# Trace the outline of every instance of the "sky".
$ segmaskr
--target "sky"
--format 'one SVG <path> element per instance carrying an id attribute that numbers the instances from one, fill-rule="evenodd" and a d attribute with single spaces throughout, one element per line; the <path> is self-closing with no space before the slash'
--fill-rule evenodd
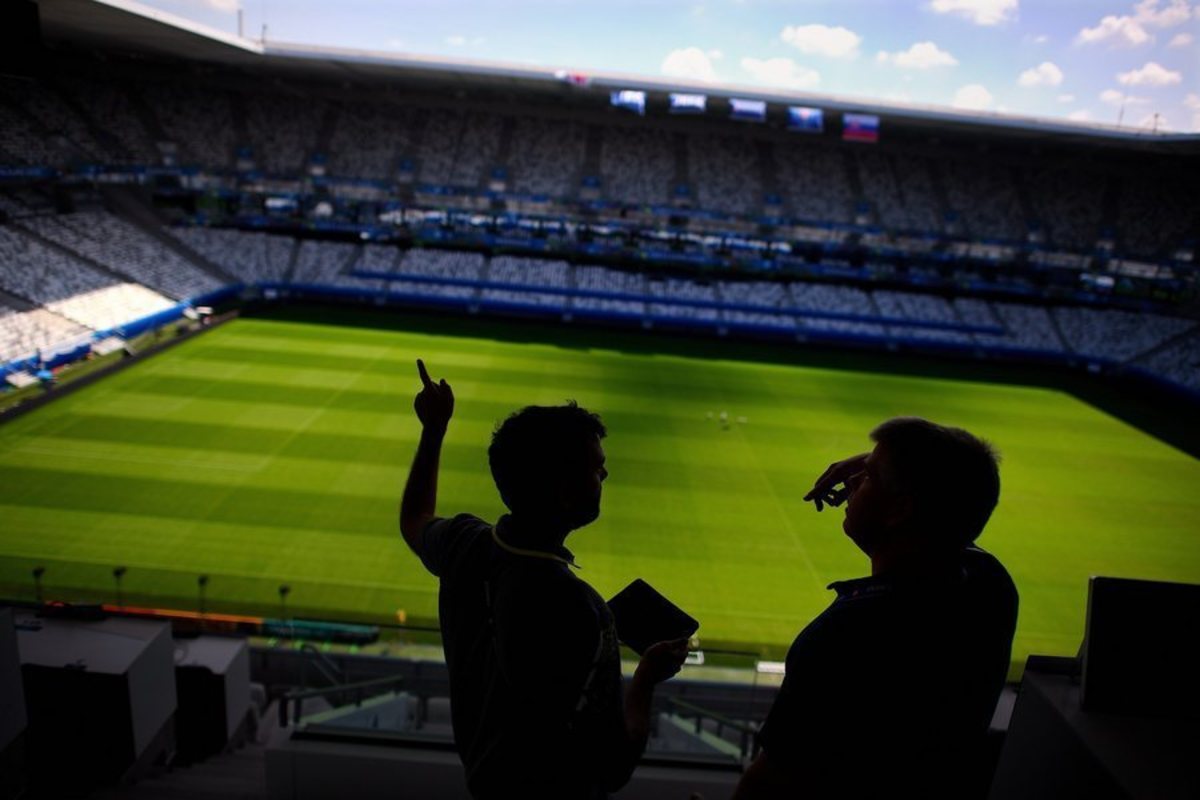
<path id="1" fill-rule="evenodd" d="M 1200 0 L 740 0 L 566 2 L 562 0 L 141 0 L 144 4 L 235 33 L 238 8 L 243 10 L 243 35 L 275 41 L 490 60 L 584 71 L 591 69 L 931 105 L 1110 124 L 1145 130 L 1200 132 Z"/>

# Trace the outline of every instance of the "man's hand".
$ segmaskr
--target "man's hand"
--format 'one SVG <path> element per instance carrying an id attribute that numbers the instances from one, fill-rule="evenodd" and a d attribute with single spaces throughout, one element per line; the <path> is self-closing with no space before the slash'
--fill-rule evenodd
<path id="1" fill-rule="evenodd" d="M 659 642 L 648 648 L 642 656 L 629 689 L 625 694 L 625 714 L 627 735 L 634 753 L 640 756 L 644 752 L 649 733 L 652 698 L 655 686 L 678 673 L 688 653 L 688 638 L 671 641 Z"/>
<path id="2" fill-rule="evenodd" d="M 425 428 L 434 431 L 444 432 L 453 413 L 454 407 L 454 396 L 450 385 L 443 378 L 436 384 L 432 381 L 422 360 L 418 359 L 416 363 L 423 387 L 414 400 L 414 409 L 419 419 Z"/>
<path id="3" fill-rule="evenodd" d="M 688 638 L 682 638 L 677 640 L 660 642 L 649 647 L 642 656 L 635 674 L 636 678 L 653 684 L 657 684 L 669 679 L 679 672 L 688 654 Z"/>
<path id="4" fill-rule="evenodd" d="M 865 462 L 870 453 L 863 453 L 830 465 L 826 471 L 820 476 L 809 493 L 804 496 L 804 501 L 813 501 L 817 511 L 821 511 L 824 503 L 833 506 L 839 506 L 849 497 L 849 489 L 844 486 L 840 489 L 836 488 L 839 484 L 844 484 L 847 479 L 865 469 Z"/>
<path id="5" fill-rule="evenodd" d="M 443 379 L 437 385 L 432 381 L 422 360 L 417 359 L 417 366 L 423 387 L 414 400 L 414 408 L 423 428 L 401 501 L 399 518 L 401 532 L 406 542 L 413 551 L 419 554 L 421 532 L 436 516 L 437 478 L 442 444 L 448 423 L 453 413 L 454 397 L 450 385 Z"/>

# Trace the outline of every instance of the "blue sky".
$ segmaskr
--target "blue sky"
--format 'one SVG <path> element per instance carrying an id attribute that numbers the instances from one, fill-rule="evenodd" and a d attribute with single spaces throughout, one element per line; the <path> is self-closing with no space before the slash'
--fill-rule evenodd
<path id="1" fill-rule="evenodd" d="M 243 10 L 245 36 L 258 39 L 265 21 L 268 40 L 515 62 L 553 67 L 612 70 L 659 77 L 665 76 L 1097 122 L 1151 129 L 1200 132 L 1200 0 L 791 0 L 736 0 L 567 2 L 563 0 L 423 0 L 416 2 L 333 0 L 141 0 L 146 4 L 234 33 L 239 5 Z"/>

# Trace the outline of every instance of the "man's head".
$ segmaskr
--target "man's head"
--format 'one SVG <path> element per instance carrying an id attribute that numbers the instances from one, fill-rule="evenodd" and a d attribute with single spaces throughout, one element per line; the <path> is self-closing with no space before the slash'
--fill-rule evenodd
<path id="1" fill-rule="evenodd" d="M 870 434 L 877 445 L 867 458 L 864 470 L 846 481 L 849 492 L 843 526 L 848 536 L 869 555 L 899 538 L 919 538 L 932 547 L 952 549 L 969 545 L 980 535 L 999 499 L 998 455 L 988 443 L 961 429 L 942 426 L 920 418 L 900 417 L 884 422 Z"/>
<path id="2" fill-rule="evenodd" d="M 488 453 L 492 475 L 504 503 L 515 515 L 572 530 L 584 526 L 598 517 L 602 482 L 608 475 L 600 440 L 607 434 L 600 417 L 570 402 L 561 406 L 529 406 L 509 416 L 495 431 Z"/>

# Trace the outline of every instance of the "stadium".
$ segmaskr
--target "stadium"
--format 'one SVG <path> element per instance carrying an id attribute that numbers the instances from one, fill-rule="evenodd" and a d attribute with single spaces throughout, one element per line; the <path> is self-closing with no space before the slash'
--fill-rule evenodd
<path id="1" fill-rule="evenodd" d="M 604 417 L 609 470 L 602 518 L 570 542 L 586 578 L 605 598 L 642 577 L 702 623 L 679 689 L 668 697 L 646 760 L 656 777 L 617 796 L 650 797 L 685 784 L 727 797 L 797 631 L 830 603 L 829 583 L 864 573 L 864 557 L 840 534 L 840 510 L 818 514 L 801 498 L 828 463 L 871 447 L 867 432 L 886 418 L 914 414 L 974 431 L 1002 454 L 1002 501 L 980 542 L 1009 569 L 1022 595 L 1008 703 L 1032 656 L 1074 659 L 1084 638 L 1092 576 L 1200 584 L 1200 432 L 1200 324 L 1196 254 L 1200 236 L 1200 137 L 664 79 L 251 41 L 115 0 L 32 2 L 0 82 L 0 564 L 0 594 L 19 619 L 51 603 L 70 621 L 72 608 L 239 643 L 260 713 L 272 701 L 282 713 L 280 757 L 324 765 L 322 746 L 359 741 L 386 718 L 393 746 L 370 781 L 415 758 L 425 797 L 457 797 L 439 657 L 437 582 L 403 546 L 395 509 L 421 428 L 411 413 L 418 357 L 455 386 L 458 408 L 443 451 L 439 508 L 494 520 L 504 511 L 487 468 L 486 443 L 497 423 L 517 407 L 575 400 Z M 126 765 L 102 780 L 161 797 L 165 721 Z M 281 778 L 266 755 L 269 796 L 323 796 L 321 779 Z M 226 738 L 253 749 L 259 740 L 240 715 Z M 44 730 L 31 725 L 27 745 L 33 765 Z"/>

